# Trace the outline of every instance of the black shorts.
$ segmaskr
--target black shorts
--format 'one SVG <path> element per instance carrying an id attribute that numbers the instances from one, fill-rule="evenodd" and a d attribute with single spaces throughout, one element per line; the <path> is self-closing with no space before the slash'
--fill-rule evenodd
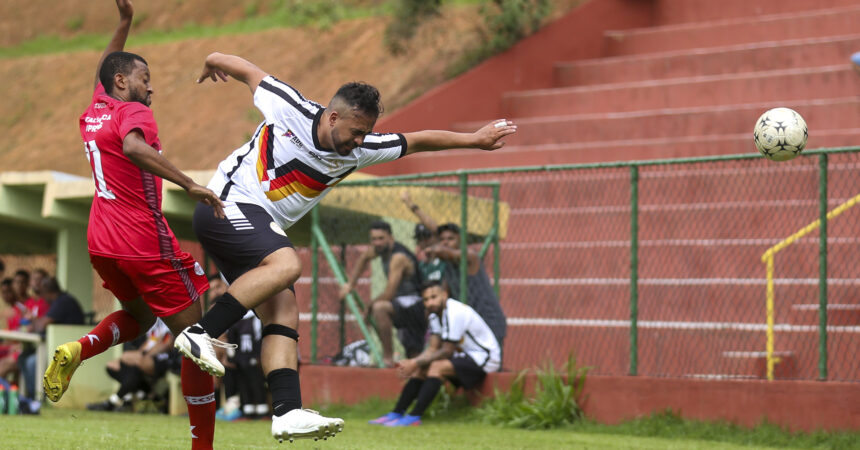
<path id="1" fill-rule="evenodd" d="M 194 231 L 207 254 L 211 258 L 228 283 L 232 283 L 241 275 L 259 265 L 266 256 L 284 247 L 294 248 L 293 244 L 272 218 L 262 207 L 253 204 L 225 202 L 225 218 L 221 219 L 214 216 L 212 207 L 199 202 L 194 212 L 192 224 Z"/>
<path id="2" fill-rule="evenodd" d="M 406 358 L 412 358 L 423 352 L 427 330 L 427 320 L 423 303 L 422 301 L 418 301 L 407 307 L 404 307 L 395 300 L 391 302 L 394 310 L 393 324 L 397 331 L 398 338 L 403 346 L 406 354 Z"/>
<path id="3" fill-rule="evenodd" d="M 480 384 L 486 378 L 486 373 L 471 357 L 466 354 L 461 353 L 449 358 L 455 370 L 456 376 L 448 379 L 456 386 L 461 387 L 466 390 L 472 389 Z"/>

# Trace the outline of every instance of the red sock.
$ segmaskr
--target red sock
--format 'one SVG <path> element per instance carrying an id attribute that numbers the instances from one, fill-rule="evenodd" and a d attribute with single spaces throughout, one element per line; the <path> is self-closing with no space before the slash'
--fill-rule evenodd
<path id="1" fill-rule="evenodd" d="M 138 323 L 131 314 L 123 310 L 119 310 L 112 313 L 103 319 L 91 332 L 77 341 L 81 344 L 81 359 L 82 361 L 99 354 L 105 351 L 112 346 L 126 342 L 135 339 L 140 333 L 140 327 Z"/>
<path id="2" fill-rule="evenodd" d="M 214 436 L 215 418 L 214 386 L 212 376 L 202 370 L 190 360 L 182 357 L 181 380 L 182 392 L 185 398 L 187 405 L 192 437 L 192 450 L 212 449 Z"/>

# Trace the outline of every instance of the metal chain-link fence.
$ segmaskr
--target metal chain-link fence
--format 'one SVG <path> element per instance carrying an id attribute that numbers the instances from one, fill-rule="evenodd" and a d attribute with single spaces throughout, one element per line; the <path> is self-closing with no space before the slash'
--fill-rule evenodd
<path id="1" fill-rule="evenodd" d="M 340 283 L 326 259 L 325 247 L 334 249 L 329 255 L 349 271 L 368 244 L 368 224 L 380 218 L 392 224 L 394 238 L 416 254 L 423 264 L 433 260 L 433 250 L 415 239 L 416 225 L 456 224 L 481 264 L 463 266 L 449 259 L 443 276 L 454 288 L 452 295 L 474 305 L 498 300 L 506 317 L 503 369 L 517 370 L 550 360 L 559 366 L 572 354 L 595 374 L 612 375 L 632 374 L 712 379 L 767 378 L 769 361 L 773 378 L 860 380 L 860 369 L 853 363 L 860 339 L 860 303 L 854 293 L 860 281 L 856 247 L 860 209 L 845 203 L 860 192 L 856 176 L 860 149 L 810 152 L 790 162 L 776 163 L 752 156 L 455 172 L 341 182 L 315 212 L 311 227 L 318 227 L 319 272 L 298 284 L 301 311 L 315 311 L 316 326 L 310 314 L 303 315 L 303 327 L 314 335 L 304 348 L 316 361 L 337 353 L 345 344 L 363 338 L 356 315 L 337 297 Z M 357 295 L 367 304 L 386 284 L 378 265 L 357 283 Z M 772 323 L 768 321 L 768 274 L 763 254 L 778 244 L 783 246 L 773 254 Z M 841 205 L 841 210 L 826 222 L 826 246 L 821 246 L 822 229 L 814 225 L 795 241 L 783 241 Z M 300 250 L 307 263 L 314 266 L 309 248 Z M 827 254 L 826 267 L 821 267 L 821 253 Z M 467 289 L 459 291 L 464 276 Z M 465 248 L 448 242 L 453 250 Z"/>

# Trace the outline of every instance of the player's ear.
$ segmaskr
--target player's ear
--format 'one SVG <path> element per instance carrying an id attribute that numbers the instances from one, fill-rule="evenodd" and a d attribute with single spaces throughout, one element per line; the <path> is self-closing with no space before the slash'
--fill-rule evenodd
<path id="1" fill-rule="evenodd" d="M 332 110 L 329 115 L 329 125 L 332 127 L 339 118 L 339 115 L 337 111 Z"/>
<path id="2" fill-rule="evenodd" d="M 120 72 L 114 74 L 114 87 L 123 90 L 127 88 L 127 79 L 125 75 Z"/>

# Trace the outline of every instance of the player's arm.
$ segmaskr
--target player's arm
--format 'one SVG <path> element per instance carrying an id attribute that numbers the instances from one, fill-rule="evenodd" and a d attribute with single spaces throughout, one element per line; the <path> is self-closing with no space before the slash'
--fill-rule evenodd
<path id="1" fill-rule="evenodd" d="M 202 202 L 214 208 L 216 217 L 224 218 L 223 204 L 218 196 L 206 187 L 199 185 L 177 168 L 154 148 L 147 144 L 142 133 L 138 130 L 131 130 L 123 140 L 123 153 L 137 166 L 155 175 L 172 182 L 183 188 L 192 199 Z"/>
<path id="2" fill-rule="evenodd" d="M 401 199 L 406 206 L 408 208 L 417 216 L 420 221 L 430 232 L 436 234 L 438 226 L 437 222 L 424 211 L 415 203 L 412 200 L 408 191 L 404 190 L 401 194 Z"/>
<path id="3" fill-rule="evenodd" d="M 396 365 L 400 376 L 405 379 L 419 375 L 423 368 L 416 363 L 419 358 L 423 360 L 430 358 L 442 347 L 442 341 L 440 335 L 436 334 L 431 334 L 427 347 L 419 355 L 414 358 L 399 361 Z"/>
<path id="4" fill-rule="evenodd" d="M 411 263 L 408 257 L 402 253 L 396 253 L 391 258 L 388 278 L 385 289 L 377 297 L 373 299 L 371 303 L 374 303 L 384 301 L 389 302 L 394 299 L 397 289 L 403 278 Z"/>
<path id="5" fill-rule="evenodd" d="M 260 83 L 268 74 L 257 66 L 241 57 L 214 52 L 207 56 L 202 73 L 197 79 L 197 83 L 201 83 L 208 78 L 215 82 L 219 79 L 226 82 L 229 76 L 247 84 L 250 89 L 253 93 Z"/>
<path id="6" fill-rule="evenodd" d="M 339 294 L 339 298 L 342 299 L 346 297 L 351 291 L 355 289 L 359 278 L 365 271 L 369 262 L 376 256 L 374 248 L 370 245 L 360 256 L 352 270 L 348 275 L 347 279 L 347 283 L 342 285 Z"/>
<path id="7" fill-rule="evenodd" d="M 95 74 L 94 88 L 99 84 L 99 73 L 103 62 L 107 55 L 114 52 L 123 50 L 131 27 L 134 11 L 131 0 L 116 0 L 116 4 L 118 9 L 120 20 L 111 40 L 105 49 L 98 62 Z"/>
<path id="8" fill-rule="evenodd" d="M 452 357 L 456 350 L 456 345 L 454 342 L 446 341 L 441 341 L 441 339 L 438 335 L 434 335 L 440 344 L 438 347 L 422 354 L 415 358 L 415 362 L 418 367 L 425 370 L 433 361 L 447 359 Z M 432 341 L 432 335 L 431 337 L 431 343 Z"/>
<path id="9" fill-rule="evenodd" d="M 427 252 L 445 261 L 455 264 L 460 264 L 461 252 L 459 249 L 453 249 L 437 244 L 428 249 Z M 480 268 L 480 262 L 477 253 L 467 249 L 467 271 L 469 275 L 473 275 L 477 273 Z"/>
<path id="10" fill-rule="evenodd" d="M 486 150 L 495 150 L 503 147 L 505 143 L 501 139 L 516 132 L 517 126 L 511 121 L 502 119 L 491 122 L 472 133 L 464 133 L 439 130 L 427 130 L 402 134 L 407 142 L 407 155 L 420 152 L 462 148 L 462 149 L 471 148 Z"/>

